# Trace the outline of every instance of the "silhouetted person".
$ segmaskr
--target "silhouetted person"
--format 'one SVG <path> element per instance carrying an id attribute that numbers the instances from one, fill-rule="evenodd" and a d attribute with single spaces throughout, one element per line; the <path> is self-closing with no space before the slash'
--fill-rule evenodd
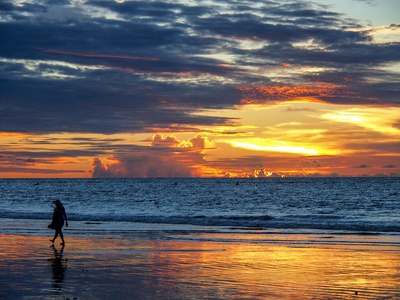
<path id="1" fill-rule="evenodd" d="M 60 244 L 64 245 L 65 243 L 62 231 L 62 227 L 64 226 L 64 220 L 65 222 L 66 227 L 68 227 L 68 223 L 66 213 L 62 203 L 59 201 L 61 200 L 57 200 L 52 202 L 57 206 L 54 209 L 52 220 L 52 222 L 48 227 L 53 229 L 55 230 L 55 234 L 53 239 L 49 239 L 53 244 L 54 242 L 59 235 L 62 241 L 62 243 Z"/>

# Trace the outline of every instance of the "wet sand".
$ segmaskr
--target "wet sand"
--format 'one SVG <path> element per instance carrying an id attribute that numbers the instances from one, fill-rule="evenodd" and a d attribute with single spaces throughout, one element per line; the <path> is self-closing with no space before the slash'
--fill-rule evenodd
<path id="1" fill-rule="evenodd" d="M 48 237 L 38 236 L 21 236 L 0 234 L 0 299 L 264 299 L 400 299 L 400 249 L 365 246 L 361 249 L 347 245 L 343 249 L 340 245 L 326 247 L 322 244 L 310 246 L 270 244 L 249 242 L 169 241 L 130 239 L 109 239 L 66 237 L 66 244 L 64 248 L 58 242 L 52 247 Z"/>

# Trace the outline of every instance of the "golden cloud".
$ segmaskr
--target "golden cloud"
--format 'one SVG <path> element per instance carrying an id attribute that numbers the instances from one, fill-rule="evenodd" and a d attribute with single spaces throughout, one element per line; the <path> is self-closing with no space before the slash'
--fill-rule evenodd
<path id="1" fill-rule="evenodd" d="M 314 85 L 286 86 L 248 86 L 250 87 L 242 86 L 237 88 L 243 93 L 243 97 L 241 101 L 242 104 L 261 104 L 265 102 L 279 100 L 294 100 L 307 97 L 309 100 L 318 101 L 318 97 L 329 96 L 341 94 L 351 95 L 355 95 L 356 93 L 344 90 L 345 86 L 326 83 L 318 83 Z"/>

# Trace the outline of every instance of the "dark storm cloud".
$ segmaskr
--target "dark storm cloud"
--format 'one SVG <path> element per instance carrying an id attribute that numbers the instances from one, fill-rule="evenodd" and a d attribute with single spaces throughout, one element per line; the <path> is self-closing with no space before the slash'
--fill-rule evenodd
<path id="1" fill-rule="evenodd" d="M 14 5 L 12 3 L 5 1 L 1 1 L 0 4 L 0 13 L 9 12 L 13 10 L 14 9 Z"/>
<path id="2" fill-rule="evenodd" d="M 367 67 L 376 64 L 382 64 L 394 62 L 400 60 L 400 56 L 399 52 L 400 48 L 400 43 L 390 43 L 381 45 L 349 44 L 334 45 L 324 49 L 300 49 L 290 44 L 287 43 L 283 44 L 271 44 L 259 50 L 254 51 L 252 54 L 260 58 L 265 57 L 276 61 L 310 66 L 329 67 L 344 68 L 349 66 L 362 67 L 365 72 Z M 324 39 L 338 39 L 339 43 L 343 41 L 340 37 L 336 37 L 332 34 L 331 38 L 327 37 Z M 353 42 L 357 43 L 357 39 Z"/>
<path id="3" fill-rule="evenodd" d="M 2 80 L 3 87 L 2 98 L 13 100 L 3 102 L 0 112 L 0 127 L 3 131 L 14 132 L 27 132 L 31 131 L 42 132 L 82 132 L 107 133 L 139 131 L 156 126 L 161 127 L 167 127 L 172 123 L 180 123 L 190 125 L 210 125 L 231 123 L 232 119 L 221 117 L 212 117 L 190 114 L 196 108 L 208 103 L 208 107 L 216 107 L 224 105 L 224 102 L 217 101 L 224 96 L 239 97 L 238 93 L 234 90 L 223 87 L 214 88 L 214 95 L 205 95 L 204 88 L 183 86 L 177 91 L 171 86 L 160 83 L 156 84 L 130 76 L 131 82 L 120 81 L 120 77 L 113 72 L 103 72 L 93 71 L 91 76 L 83 81 L 79 77 L 81 72 L 68 69 L 64 74 L 74 73 L 78 78 L 59 80 L 51 78 L 44 80 L 37 78 L 22 78 L 24 74 L 31 73 L 22 68 L 23 74 L 21 73 L 21 67 L 14 67 L 14 79 L 10 74 L 10 70 L 3 70 L 9 74 L 8 78 Z M 193 106 L 193 110 L 175 110 L 163 106 L 161 102 L 168 98 L 174 101 L 177 96 L 187 105 Z M 45 71 L 50 72 L 45 66 L 41 66 Z M 206 100 L 202 101 L 203 95 L 207 96 Z M 19 90 L 20 85 L 25 88 Z"/>
<path id="4" fill-rule="evenodd" d="M 332 28 L 324 28 L 316 27 L 310 28 L 307 26 L 301 26 L 294 24 L 276 24 L 266 23 L 262 18 L 247 14 L 238 14 L 234 15 L 221 15 L 208 18 L 203 18 L 196 22 L 200 29 L 204 30 L 225 36 L 233 36 L 267 41 L 270 42 L 284 43 L 306 41 L 310 39 L 314 39 L 322 42 L 327 45 L 338 43 L 342 44 L 369 41 L 370 39 L 365 33 L 340 30 Z"/>
<path id="5" fill-rule="evenodd" d="M 156 49 L 161 46 L 165 47 L 174 45 L 182 32 L 180 29 L 170 29 L 159 26 L 132 22 L 127 22 L 104 20 L 101 24 L 88 20 L 75 20 L 71 25 L 70 22 L 53 24 L 50 19 L 45 22 L 20 22 L 0 24 L 0 30 L 7 33 L 3 40 L 7 42 L 2 50 L 2 56 L 6 57 L 21 58 L 32 58 L 51 59 L 55 57 L 36 50 L 39 49 L 48 49 L 73 50 L 77 52 L 82 51 L 109 51 L 109 54 L 121 54 L 134 53 L 137 55 L 151 54 L 164 54 L 153 50 L 149 52 L 150 49 Z M 75 61 L 79 62 L 79 58 L 75 58 Z"/>
<path id="6" fill-rule="evenodd" d="M 128 1 L 123 2 L 107 1 L 88 1 L 87 4 L 90 5 L 102 7 L 118 13 L 129 18 L 153 18 L 159 22 L 164 21 L 169 23 L 173 20 L 177 20 L 178 18 L 183 16 L 188 17 L 197 17 L 214 12 L 212 8 L 204 6 L 188 6 L 177 3 L 171 3 L 159 1 L 142 1 L 138 2 Z"/>
<path id="7" fill-rule="evenodd" d="M 233 124 L 235 120 L 222 117 L 206 116 L 196 113 L 198 109 L 217 109 L 232 108 L 241 102 L 242 95 L 237 86 L 266 85 L 288 86 L 305 81 L 309 83 L 322 82 L 344 86 L 332 97 L 320 97 L 324 101 L 334 103 L 399 104 L 398 75 L 378 68 L 400 60 L 400 43 L 373 43 L 371 32 L 363 30 L 354 20 L 348 20 L 342 15 L 305 2 L 283 3 L 279 1 L 228 1 L 185 4 L 169 1 L 88 1 L 80 6 L 55 1 L 23 3 L 0 2 L 0 44 L 0 127 L 2 131 L 17 132 L 89 132 L 104 133 L 152 131 L 154 127 L 167 129 L 172 126 L 188 127 Z M 254 74 L 249 68 L 281 65 L 286 64 L 323 68 L 330 67 L 330 71 L 321 71 L 316 75 L 297 74 L 291 78 L 281 79 Z M 259 43 L 255 48 L 243 47 L 244 40 Z M 311 42 L 319 46 L 312 48 L 297 45 Z M 371 83 L 370 78 L 378 77 L 386 79 Z"/>

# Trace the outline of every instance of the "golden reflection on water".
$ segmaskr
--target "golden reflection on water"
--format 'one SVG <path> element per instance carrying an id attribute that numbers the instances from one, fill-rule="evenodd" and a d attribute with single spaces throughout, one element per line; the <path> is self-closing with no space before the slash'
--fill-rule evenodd
<path id="1" fill-rule="evenodd" d="M 15 295 L 41 296 L 54 295 L 91 299 L 107 298 L 122 299 L 290 299 L 322 298 L 337 299 L 375 299 L 379 297 L 400 298 L 400 251 L 375 251 L 366 247 L 362 250 L 352 248 L 347 245 L 343 248 L 326 248 L 322 245 L 311 247 L 291 247 L 273 244 L 242 242 L 229 242 L 221 243 L 193 241 L 118 240 L 69 238 L 63 251 L 52 249 L 43 237 L 24 237 L 0 235 L 0 274 L 9 274 L 8 277 L 0 275 L 0 297 Z M 6 286 L 10 288 L 2 290 Z"/>

